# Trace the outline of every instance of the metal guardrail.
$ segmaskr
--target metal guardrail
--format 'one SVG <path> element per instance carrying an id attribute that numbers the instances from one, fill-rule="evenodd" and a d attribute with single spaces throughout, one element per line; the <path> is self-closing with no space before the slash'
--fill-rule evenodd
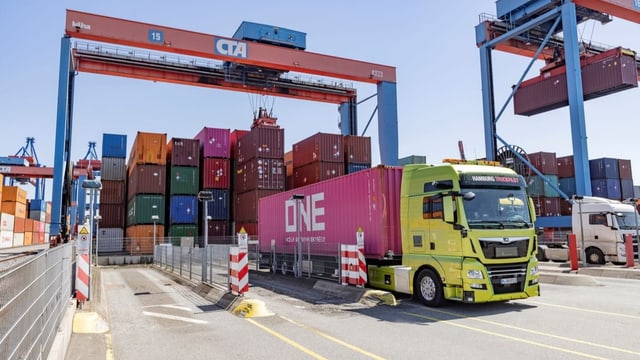
<path id="1" fill-rule="evenodd" d="M 48 356 L 70 299 L 73 294 L 74 273 L 73 268 L 74 259 L 72 243 L 43 251 L 10 270 L 0 274 L 0 359 L 6 360 L 19 359 L 42 359 Z"/>

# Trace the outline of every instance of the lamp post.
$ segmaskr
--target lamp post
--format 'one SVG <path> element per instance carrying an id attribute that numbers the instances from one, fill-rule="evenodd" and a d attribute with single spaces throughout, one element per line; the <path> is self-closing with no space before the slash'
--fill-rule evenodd
<path id="1" fill-rule="evenodd" d="M 296 201 L 296 208 L 297 218 L 296 222 L 297 240 L 297 258 L 295 262 L 296 272 L 295 277 L 301 277 L 302 268 L 301 264 L 302 260 L 302 252 L 301 229 L 301 202 L 304 198 L 304 194 L 293 194 L 291 199 Z"/>
<path id="2" fill-rule="evenodd" d="M 159 217 L 158 215 L 152 215 L 151 218 L 153 222 L 153 250 L 154 260 L 155 258 L 156 242 L 157 224 Z M 156 207 L 155 205 L 152 207 Z"/>
<path id="3" fill-rule="evenodd" d="M 202 265 L 201 278 L 202 282 L 206 282 L 206 277 L 207 271 L 206 266 L 207 254 L 206 254 L 208 239 L 208 202 L 213 200 L 213 192 L 208 190 L 201 190 L 197 196 L 199 201 L 203 201 L 203 227 L 204 225 L 203 234 L 204 236 L 202 250 Z"/>
<path id="4" fill-rule="evenodd" d="M 90 180 L 84 180 L 80 186 L 84 189 L 88 189 L 90 198 L 90 212 L 89 221 L 90 225 L 89 226 L 91 234 L 90 235 L 93 235 L 94 206 L 94 201 L 95 191 L 99 191 L 101 188 L 101 181 L 94 179 Z M 92 242 L 92 236 L 89 236 L 89 252 L 90 258 L 93 251 L 91 246 Z"/>
<path id="5" fill-rule="evenodd" d="M 580 255 L 582 259 L 583 263 L 583 267 L 586 267 L 587 261 L 586 257 L 586 253 L 584 245 L 584 239 L 583 218 L 582 209 L 581 205 L 584 198 L 585 197 L 581 196 L 574 195 L 573 198 L 578 204 L 579 214 L 580 225 L 581 239 L 581 248 Z"/>
<path id="6" fill-rule="evenodd" d="M 95 236 L 96 242 L 96 266 L 99 265 L 99 221 L 102 219 L 98 212 L 94 217 L 96 224 L 96 232 Z"/>

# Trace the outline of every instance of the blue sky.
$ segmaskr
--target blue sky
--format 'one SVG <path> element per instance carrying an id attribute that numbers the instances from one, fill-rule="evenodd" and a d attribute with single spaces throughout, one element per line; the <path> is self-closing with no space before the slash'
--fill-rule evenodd
<path id="1" fill-rule="evenodd" d="M 479 58 L 474 29 L 481 13 L 495 14 L 495 2 L 487 0 L 452 2 L 408 1 L 393 7 L 387 1 L 350 2 L 330 0 L 320 2 L 274 1 L 269 3 L 247 0 L 240 6 L 234 2 L 188 1 L 177 2 L 100 0 L 50 1 L 0 1 L 0 28 L 5 40 L 4 51 L 0 59 L 0 121 L 5 130 L 0 133 L 0 156 L 14 155 L 24 144 L 27 137 L 34 137 L 37 154 L 42 165 L 53 166 L 60 41 L 64 32 L 65 8 L 230 37 L 243 20 L 285 27 L 307 33 L 307 51 L 395 66 L 397 73 L 399 156 L 424 155 L 429 163 L 439 163 L 443 158 L 458 157 L 458 141 L 463 140 L 467 158 L 484 157 L 484 145 Z M 242 93 L 80 73 L 76 80 L 72 150 L 72 159 L 84 158 L 89 141 L 96 141 L 100 157 L 102 133 L 127 134 L 130 147 L 137 131 L 168 133 L 168 137 L 193 137 L 203 126 L 235 129 L 249 129 L 256 103 L 271 107 L 285 133 L 286 147 L 318 132 L 339 133 L 336 105 Z M 635 89 L 585 102 L 589 158 L 609 157 L 631 159 L 636 182 L 640 185 L 640 151 L 634 134 L 640 127 L 639 89 Z M 498 135 L 529 152 L 547 151 L 562 156 L 572 154 L 568 108 L 532 117 L 515 116 L 510 103 L 497 126 Z M 590 22 L 578 28 L 583 40 L 640 50 L 639 25 L 615 19 L 606 25 Z M 497 109 L 502 106 L 510 90 L 526 68 L 529 59 L 494 51 L 494 73 Z M 371 100 L 358 107 L 359 131 L 363 131 L 375 105 Z M 375 118 L 364 135 L 372 137 L 374 164 L 379 163 L 378 132 Z M 375 93 L 375 86 L 354 83 L 361 100 Z M 543 64 L 537 63 L 528 77 L 533 76 Z"/>

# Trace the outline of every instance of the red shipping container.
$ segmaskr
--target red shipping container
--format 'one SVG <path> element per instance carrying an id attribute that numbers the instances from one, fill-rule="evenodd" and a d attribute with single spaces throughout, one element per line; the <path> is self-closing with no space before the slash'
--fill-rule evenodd
<path id="1" fill-rule="evenodd" d="M 277 190 L 284 191 L 286 178 L 285 173 L 284 161 L 282 159 L 254 158 L 250 160 L 238 165 L 235 171 L 235 176 L 234 189 L 238 192 L 244 192 L 252 190 L 261 189 Z"/>
<path id="2" fill-rule="evenodd" d="M 326 162 L 314 162 L 298 168 L 294 167 L 293 182 L 294 188 L 304 186 L 344 175 L 344 163 Z"/>
<path id="3" fill-rule="evenodd" d="M 102 204 L 101 202 L 99 210 L 100 216 L 99 226 L 102 228 L 124 228 L 126 224 L 126 219 L 125 215 L 126 211 L 126 204 Z"/>
<path id="4" fill-rule="evenodd" d="M 235 230 L 234 234 L 240 233 L 239 232 L 243 229 L 250 236 L 248 237 L 255 236 L 258 234 L 258 223 L 256 222 L 236 222 L 235 225 Z"/>
<path id="5" fill-rule="evenodd" d="M 166 165 L 167 137 L 166 133 L 160 133 L 138 132 L 134 141 L 128 161 L 128 171 L 130 175 L 135 167 L 140 164 L 147 164 Z"/>
<path id="6" fill-rule="evenodd" d="M 205 127 L 193 138 L 199 140 L 200 144 L 200 156 L 205 158 L 207 157 L 230 158 L 230 130 L 218 128 Z"/>
<path id="7" fill-rule="evenodd" d="M 233 209 L 234 215 L 233 219 L 237 222 L 257 222 L 259 218 L 258 215 L 258 202 L 260 198 L 273 195 L 282 192 L 278 190 L 254 190 L 242 193 L 233 193 Z"/>
<path id="8" fill-rule="evenodd" d="M 631 164 L 631 160 L 625 159 L 618 159 L 618 167 L 619 175 L 620 179 L 625 180 L 633 180 Z"/>
<path id="9" fill-rule="evenodd" d="M 345 163 L 371 163 L 371 141 L 370 137 L 359 136 L 355 135 L 347 135 L 343 137 L 344 147 Z"/>
<path id="10" fill-rule="evenodd" d="M 258 231 L 260 251 L 267 252 L 271 250 L 271 241 L 275 240 L 277 246 L 290 246 L 296 243 L 298 227 L 303 243 L 333 244 L 337 250 L 338 244 L 356 244 L 356 233 L 359 227 L 364 233 L 365 257 L 381 259 L 390 251 L 397 255 L 402 255 L 402 247 L 400 235 L 400 193 L 402 174 L 402 167 L 385 167 L 379 166 L 281 193 L 261 199 L 259 203 L 260 219 Z M 305 195 L 299 204 L 290 198 L 295 194 Z M 297 205 L 301 207 L 301 225 L 297 226 Z"/>
<path id="11" fill-rule="evenodd" d="M 233 131 L 232 131 L 230 135 L 230 146 L 231 152 L 230 150 L 231 158 L 233 159 L 237 159 L 237 144 L 238 140 L 239 140 L 247 134 L 249 133 L 249 130 L 241 130 L 237 129 Z"/>
<path id="12" fill-rule="evenodd" d="M 282 159 L 284 156 L 284 129 L 273 127 L 257 126 L 237 141 L 237 158 L 238 162 L 242 163 L 257 157 L 268 158 L 278 158 Z"/>
<path id="13" fill-rule="evenodd" d="M 293 175 L 293 151 L 289 151 L 284 154 L 284 157 L 285 173 L 288 177 L 289 176 Z"/>
<path id="14" fill-rule="evenodd" d="M 534 197 L 533 199 L 535 211 L 537 216 L 557 216 L 561 214 L 561 202 L 565 201 L 558 197 Z"/>
<path id="15" fill-rule="evenodd" d="M 198 167 L 200 162 L 199 160 L 200 146 L 198 139 L 175 138 L 171 138 L 167 145 L 167 164 L 171 166 L 181 166 Z"/>
<path id="16" fill-rule="evenodd" d="M 558 167 L 557 163 L 556 154 L 551 152 L 539 152 L 535 153 L 528 154 L 528 158 L 534 167 L 539 170 L 542 174 L 551 175 L 558 175 Z"/>
<path id="17" fill-rule="evenodd" d="M 166 190 L 166 166 L 164 165 L 141 164 L 136 166 L 134 170 L 129 176 L 128 183 L 127 200 L 131 199 L 138 194 L 157 194 L 164 195 Z"/>
<path id="18" fill-rule="evenodd" d="M 565 201 L 563 199 L 560 203 L 560 215 L 567 216 L 573 215 L 572 214 L 572 205 L 569 201 Z"/>
<path id="19" fill-rule="evenodd" d="M 90 159 L 81 159 L 76 162 L 75 166 L 76 168 L 87 169 L 88 169 L 90 166 L 92 170 L 96 170 L 97 171 L 101 170 L 101 162 L 100 160 Z"/>
<path id="20" fill-rule="evenodd" d="M 583 96 L 585 101 L 638 86 L 637 75 L 637 68 L 634 53 L 620 48 L 615 48 L 597 55 L 590 57 L 581 60 Z M 563 107 L 568 105 L 568 96 L 566 70 L 566 66 L 562 66 L 543 72 L 537 77 L 522 82 L 520 86 L 514 95 L 514 114 L 529 116 Z"/>
<path id="21" fill-rule="evenodd" d="M 292 146 L 293 158 L 293 167 L 296 168 L 310 163 L 319 161 L 324 162 L 344 162 L 343 143 L 342 135 L 338 134 L 317 133 L 297 143 Z"/>
<path id="22" fill-rule="evenodd" d="M 230 189 L 231 185 L 231 180 L 230 159 L 226 158 L 203 158 L 202 163 L 202 187 L 206 189 Z"/>
<path id="23" fill-rule="evenodd" d="M 125 181 L 104 180 L 100 183 L 102 184 L 102 188 L 100 192 L 100 204 L 126 204 L 126 185 Z"/>
<path id="24" fill-rule="evenodd" d="M 557 157 L 557 161 L 558 175 L 559 178 L 568 178 L 575 177 L 575 169 L 573 155 L 568 155 L 570 156 Z"/>
<path id="25" fill-rule="evenodd" d="M 213 220 L 208 222 L 208 239 L 207 244 L 228 244 L 235 243 L 234 238 L 230 232 L 230 222 L 225 220 Z M 202 230 L 202 236 L 204 236 L 204 232 Z"/>

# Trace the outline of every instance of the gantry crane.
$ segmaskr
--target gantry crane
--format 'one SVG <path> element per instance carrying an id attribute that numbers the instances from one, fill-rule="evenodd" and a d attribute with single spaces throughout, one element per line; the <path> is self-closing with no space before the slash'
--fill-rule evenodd
<path id="1" fill-rule="evenodd" d="M 544 60 L 550 63 L 556 61 L 560 53 L 566 74 L 567 102 L 569 107 L 577 196 L 591 195 L 591 189 L 584 108 L 584 93 L 581 68 L 581 53 L 589 52 L 593 55 L 609 50 L 585 45 L 579 41 L 577 25 L 588 20 L 594 20 L 606 23 L 617 17 L 640 24 L 640 7 L 637 0 L 497 0 L 496 4 L 497 18 L 482 17 L 480 22 L 476 27 L 476 41 L 480 51 L 482 93 L 486 157 L 490 160 L 496 160 L 498 140 L 511 149 L 509 142 L 498 135 L 496 129 L 497 122 L 518 90 L 529 70 L 536 60 Z M 497 112 L 495 106 L 492 61 L 490 56 L 493 49 L 532 58 L 531 62 L 515 86 L 502 108 Z M 540 218 L 537 226 L 552 227 L 571 227 L 570 216 Z M 546 179 L 542 174 L 529 163 L 527 159 L 521 158 L 535 173 Z M 567 200 L 567 196 L 554 183 L 547 183 L 554 188 Z M 513 151 L 514 155 L 520 157 L 519 151 Z M 640 60 L 636 59 L 636 63 L 640 68 Z"/>

